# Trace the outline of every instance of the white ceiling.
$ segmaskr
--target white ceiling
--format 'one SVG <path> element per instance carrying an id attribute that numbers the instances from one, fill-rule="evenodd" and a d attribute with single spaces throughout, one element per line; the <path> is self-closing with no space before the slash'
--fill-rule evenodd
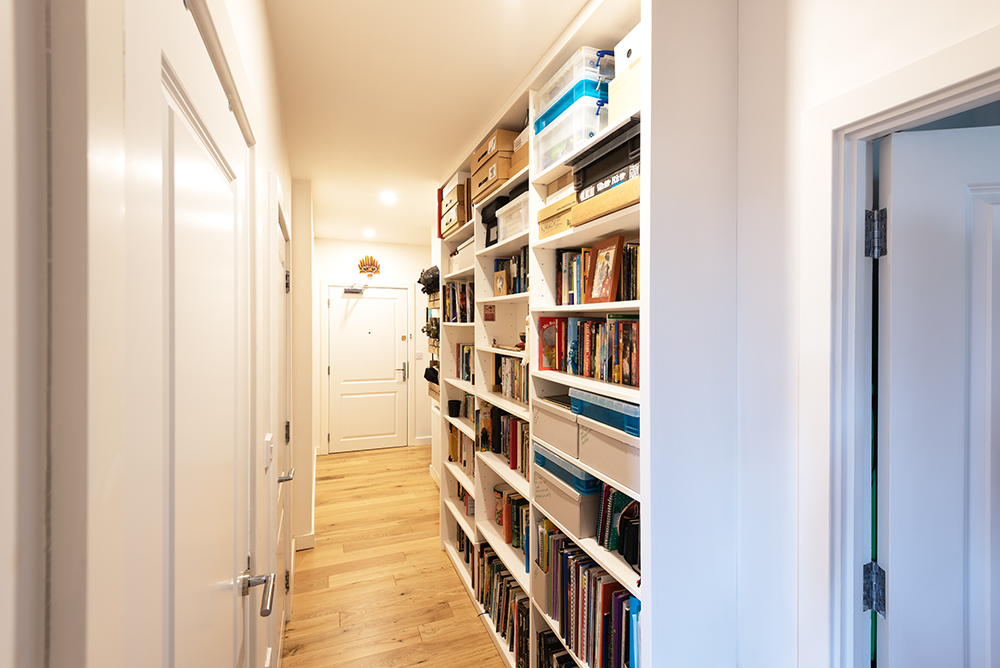
<path id="1" fill-rule="evenodd" d="M 361 3 L 338 0 L 267 0 L 292 178 L 311 180 L 316 237 L 359 240 L 365 227 L 375 230 L 377 241 L 426 245 L 436 217 L 435 191 L 465 160 L 465 154 L 515 90 L 586 4 L 586 0 L 438 0 L 423 3 L 404 0 L 370 0 Z M 398 193 L 398 203 L 384 206 L 378 197 L 384 189 Z"/>

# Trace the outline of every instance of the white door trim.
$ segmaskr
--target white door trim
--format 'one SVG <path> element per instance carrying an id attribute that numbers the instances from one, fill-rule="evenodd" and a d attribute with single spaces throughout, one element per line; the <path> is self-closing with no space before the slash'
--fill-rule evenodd
<path id="1" fill-rule="evenodd" d="M 1000 26 L 980 34 L 806 112 L 802 117 L 799 333 L 798 656 L 798 665 L 854 667 L 853 609 L 860 609 L 859 562 L 855 559 L 856 469 L 855 453 L 859 431 L 867 434 L 865 402 L 854 401 L 866 360 L 866 352 L 856 346 L 866 317 L 859 310 L 865 278 L 857 214 L 864 203 L 865 141 L 1000 99 L 1000 73 L 995 56 L 1000 50 Z"/>
<path id="2" fill-rule="evenodd" d="M 317 453 L 331 454 L 330 443 L 326 438 L 330 433 L 330 384 L 328 374 L 324 373 L 330 364 L 329 345 L 330 330 L 329 313 L 326 302 L 330 288 L 350 287 L 343 280 L 320 279 L 318 292 L 319 298 L 317 307 L 320 313 L 320 344 L 321 356 L 320 361 L 321 393 L 320 400 L 322 408 L 320 412 L 321 427 L 320 432 L 320 441 L 317 445 Z M 407 383 L 407 446 L 415 445 L 416 435 L 415 354 L 415 323 L 416 296 L 414 284 L 389 283 L 380 283 L 368 286 L 374 288 L 406 289 L 408 306 L 407 329 L 408 342 L 407 363 L 408 372 Z M 363 285 L 367 281 L 357 281 Z"/>

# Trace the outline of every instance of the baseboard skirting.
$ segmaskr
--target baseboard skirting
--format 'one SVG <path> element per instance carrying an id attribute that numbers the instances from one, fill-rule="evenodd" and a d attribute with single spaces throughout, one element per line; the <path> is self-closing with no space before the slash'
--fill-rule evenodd
<path id="1" fill-rule="evenodd" d="M 433 465 L 428 465 L 429 472 L 430 476 L 438 488 L 440 489 L 440 477 L 438 473 L 434 468 Z"/>
<path id="2" fill-rule="evenodd" d="M 315 544 L 315 533 L 310 533 L 297 536 L 294 539 L 294 543 L 295 551 L 299 551 L 314 548 Z"/>

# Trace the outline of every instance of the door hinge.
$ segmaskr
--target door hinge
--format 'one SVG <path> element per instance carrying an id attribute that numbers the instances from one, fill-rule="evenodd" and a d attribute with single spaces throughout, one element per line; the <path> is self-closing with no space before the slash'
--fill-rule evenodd
<path id="1" fill-rule="evenodd" d="M 331 368 L 328 364 L 328 376 L 329 376 L 331 372 Z"/>
<path id="2" fill-rule="evenodd" d="M 328 435 L 328 439 L 327 437 L 328 444 L 331 442 L 331 438 L 329 432 Z"/>
<path id="3" fill-rule="evenodd" d="M 285 282 L 286 294 L 291 292 L 290 291 L 290 271 L 286 270 L 285 275 Z"/>
<path id="4" fill-rule="evenodd" d="M 286 421 L 285 428 L 285 440 L 286 444 L 291 442 L 290 441 L 290 421 Z"/>
<path id="5" fill-rule="evenodd" d="M 876 259 L 887 255 L 887 209 L 883 208 L 878 210 L 867 210 L 865 213 L 865 257 L 870 257 Z"/>
<path id="6" fill-rule="evenodd" d="M 290 572 L 287 568 L 285 571 L 285 588 L 286 594 L 290 589 Z"/>
<path id="7" fill-rule="evenodd" d="M 880 567 L 876 561 L 872 561 L 864 565 L 863 576 L 863 611 L 873 610 L 885 618 L 886 614 L 886 571 Z"/>

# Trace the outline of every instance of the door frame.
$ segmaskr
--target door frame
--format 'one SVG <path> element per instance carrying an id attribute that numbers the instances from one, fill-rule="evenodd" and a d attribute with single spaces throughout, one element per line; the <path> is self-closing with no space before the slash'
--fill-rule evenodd
<path id="1" fill-rule="evenodd" d="M 416 293 L 414 284 L 381 283 L 367 286 L 371 288 L 403 289 L 407 291 L 407 335 L 408 339 L 407 360 L 408 375 L 407 380 L 407 447 L 414 446 L 416 437 L 416 385 L 413 371 L 415 362 L 415 305 Z M 320 376 L 322 380 L 322 369 L 330 365 L 329 345 L 330 339 L 330 322 L 329 309 L 325 304 L 330 288 L 350 287 L 345 280 L 321 279 L 319 283 L 318 296 L 318 308 L 320 312 Z M 331 418 L 330 413 L 330 375 L 327 379 L 320 382 L 320 394 L 321 408 L 319 412 L 321 421 L 320 442 L 317 448 L 317 454 L 331 454 L 330 429 Z M 326 434 L 329 438 L 324 442 L 321 434 Z"/>
<path id="2" fill-rule="evenodd" d="M 860 535 L 868 526 L 854 519 L 864 514 L 869 480 L 858 477 L 865 465 L 858 453 L 867 446 L 870 419 L 869 390 L 870 350 L 860 343 L 866 339 L 869 316 L 865 311 L 867 273 L 859 224 L 867 195 L 865 181 L 871 162 L 867 141 L 1000 99 L 1000 72 L 994 56 L 1000 49 L 1000 27 L 995 27 L 805 112 L 802 117 L 800 230 L 798 446 L 798 665 L 856 666 L 853 610 L 860 609 L 861 553 L 865 545 Z"/>

